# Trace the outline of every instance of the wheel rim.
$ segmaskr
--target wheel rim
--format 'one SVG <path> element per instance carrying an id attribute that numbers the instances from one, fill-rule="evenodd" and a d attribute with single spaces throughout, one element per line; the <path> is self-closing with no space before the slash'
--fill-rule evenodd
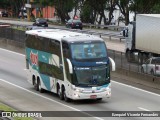
<path id="1" fill-rule="evenodd" d="M 66 102 L 70 102 L 70 100 L 66 95 L 66 91 L 64 91 L 64 99 Z"/>
<path id="2" fill-rule="evenodd" d="M 64 95 L 63 94 L 60 90 L 60 87 L 58 90 L 58 95 L 61 100 L 65 99 L 64 98 Z"/>
<path id="3" fill-rule="evenodd" d="M 64 96 L 65 102 L 67 100 L 66 91 L 64 91 Z"/>
<path id="4" fill-rule="evenodd" d="M 61 93 L 60 92 L 60 88 L 58 88 L 58 95 L 59 97 Z"/>
<path id="5" fill-rule="evenodd" d="M 41 90 L 41 84 L 39 80 L 39 90 Z"/>

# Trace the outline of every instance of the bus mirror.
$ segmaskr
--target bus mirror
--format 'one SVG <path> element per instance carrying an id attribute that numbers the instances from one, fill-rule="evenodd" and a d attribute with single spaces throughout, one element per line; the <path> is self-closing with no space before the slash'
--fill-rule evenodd
<path id="1" fill-rule="evenodd" d="M 109 57 L 110 62 L 112 67 L 112 71 L 115 71 L 116 68 L 115 63 L 113 59 Z"/>
<path id="2" fill-rule="evenodd" d="M 70 60 L 68 58 L 67 60 L 69 69 L 69 73 L 72 74 L 73 72 L 73 68 Z"/>

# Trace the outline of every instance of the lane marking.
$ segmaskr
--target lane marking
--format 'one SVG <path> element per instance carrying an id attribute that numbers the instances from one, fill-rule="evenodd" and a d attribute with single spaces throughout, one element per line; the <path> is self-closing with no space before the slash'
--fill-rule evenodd
<path id="1" fill-rule="evenodd" d="M 23 56 L 24 56 L 26 55 L 16 52 L 5 49 L 1 48 L 0 49 L 1 50 L 12 53 Z"/>
<path id="2" fill-rule="evenodd" d="M 144 111 L 152 111 L 141 107 L 137 107 L 140 109 Z"/>
<path id="3" fill-rule="evenodd" d="M 155 93 L 145 90 L 135 87 L 133 87 L 133 86 L 122 83 L 114 81 L 115 80 L 110 80 L 113 82 L 117 84 L 118 84 L 128 87 L 141 91 L 154 95 L 155 95 L 160 97 L 160 94 Z M 7 51 L 5 52 L 10 52 L 18 55 L 25 56 L 24 54 L 19 53 L 8 50 L 1 48 L 0 49 L 0 50 Z"/>
<path id="4" fill-rule="evenodd" d="M 70 106 L 68 105 L 66 105 L 62 103 L 52 99 L 39 94 L 31 91 L 22 87 L 7 81 L 3 79 L 0 79 L 0 81 L 4 82 L 11 85 L 23 90 L 35 95 L 43 98 L 56 103 L 71 109 L 77 111 L 81 112 L 82 113 L 92 117 L 99 120 L 104 120 L 104 119 L 97 117 L 93 116 L 78 109 Z"/>
<path id="5" fill-rule="evenodd" d="M 118 84 L 128 87 L 141 91 L 147 93 L 160 97 L 160 94 L 155 93 L 145 90 L 135 87 L 133 87 L 133 86 L 122 83 L 115 81 L 111 80 L 112 82 Z"/>

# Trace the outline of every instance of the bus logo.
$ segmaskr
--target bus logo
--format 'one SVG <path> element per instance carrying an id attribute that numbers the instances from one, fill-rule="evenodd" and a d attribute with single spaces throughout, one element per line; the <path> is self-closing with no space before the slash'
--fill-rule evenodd
<path id="1" fill-rule="evenodd" d="M 38 51 L 37 53 L 33 53 L 31 50 L 30 57 L 30 58 L 32 65 L 38 65 Z"/>

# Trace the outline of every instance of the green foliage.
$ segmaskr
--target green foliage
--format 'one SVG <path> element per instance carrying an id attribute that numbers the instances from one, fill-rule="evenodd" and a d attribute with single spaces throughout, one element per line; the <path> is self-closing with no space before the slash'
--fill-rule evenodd
<path id="1" fill-rule="evenodd" d="M 158 0 L 133 0 L 131 1 L 130 10 L 136 13 L 143 14 L 147 14 L 158 13 L 159 9 L 158 10 L 159 7 L 157 6 L 160 6 L 160 1 Z"/>
<path id="2" fill-rule="evenodd" d="M 82 9 L 81 15 L 79 16 L 81 16 L 81 20 L 86 23 L 92 23 L 91 20 L 92 19 L 91 16 L 93 12 L 93 9 L 91 5 L 87 3 L 89 2 L 87 0 L 84 4 L 84 5 Z"/>
<path id="3" fill-rule="evenodd" d="M 0 110 L 5 111 L 16 111 L 16 110 L 4 104 L 0 103 Z M 33 120 L 33 118 L 28 117 L 24 118 L 20 117 L 22 118 L 18 117 L 14 117 L 14 119 L 12 120 Z"/>
<path id="4" fill-rule="evenodd" d="M 8 5 L 9 7 L 10 2 L 9 4 L 9 0 L 0 0 L 0 8 L 6 9 L 7 7 Z"/>
<path id="5" fill-rule="evenodd" d="M 34 0 L 34 4 L 39 4 L 43 7 L 41 8 L 48 6 L 54 6 L 56 11 L 56 15 L 60 18 L 62 23 L 64 23 L 66 18 L 67 20 L 71 17 L 69 17 L 69 12 L 71 12 L 74 8 L 75 10 L 74 16 L 75 15 L 76 15 L 77 8 L 80 12 L 80 15 L 83 22 L 93 23 L 97 22 L 100 24 L 102 20 L 104 20 L 104 24 L 109 24 L 113 16 L 114 15 L 112 15 L 116 5 L 119 7 L 121 12 L 125 18 L 125 23 L 127 24 L 129 21 L 129 12 L 134 12 L 137 14 L 145 14 L 156 13 L 156 14 L 160 13 L 160 0 Z M 13 16 L 18 17 L 18 15 L 22 6 L 24 6 L 27 1 L 28 0 L 0 0 L 0 8 L 1 8 L 5 10 L 9 10 L 13 12 Z M 110 13 L 108 15 L 107 17 L 105 13 L 106 11 Z M 108 17 L 108 21 L 106 23 L 106 21 Z"/>
<path id="6" fill-rule="evenodd" d="M 155 14 L 160 14 L 160 2 L 159 4 L 155 4 L 151 10 L 152 13 Z"/>

